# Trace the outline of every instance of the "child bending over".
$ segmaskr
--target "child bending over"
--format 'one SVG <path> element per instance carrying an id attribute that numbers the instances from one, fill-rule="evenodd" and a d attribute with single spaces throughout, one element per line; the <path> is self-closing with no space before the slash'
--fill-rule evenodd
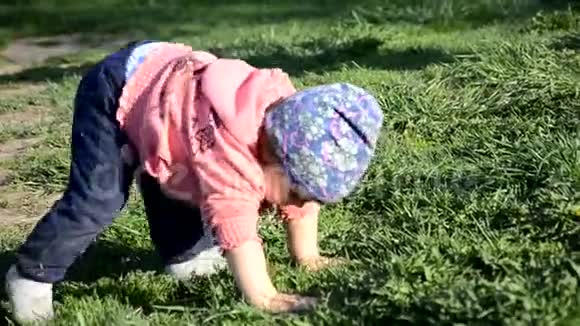
<path id="1" fill-rule="evenodd" d="M 111 224 L 125 206 L 132 182 L 135 178 L 143 198 L 152 241 L 168 273 L 181 280 L 197 275 L 206 275 L 228 266 L 242 294 L 252 305 L 271 312 L 285 312 L 313 308 L 316 298 L 279 293 L 268 276 L 266 261 L 257 229 L 260 207 L 264 202 L 277 207 L 287 227 L 288 249 L 297 264 L 316 270 L 333 262 L 332 258 L 320 256 L 317 242 L 318 215 L 321 204 L 337 202 L 351 193 L 365 172 L 373 156 L 383 117 L 377 101 L 361 88 L 345 83 L 336 83 L 296 91 L 287 75 L 279 69 L 258 69 L 240 60 L 225 59 L 175 43 L 146 41 L 134 43 L 108 56 L 92 68 L 81 80 L 75 97 L 71 141 L 71 162 L 68 186 L 62 197 L 38 223 L 18 251 L 17 260 L 7 273 L 6 286 L 14 318 L 21 322 L 53 319 L 52 285 L 64 279 L 67 270 L 107 226 Z"/>

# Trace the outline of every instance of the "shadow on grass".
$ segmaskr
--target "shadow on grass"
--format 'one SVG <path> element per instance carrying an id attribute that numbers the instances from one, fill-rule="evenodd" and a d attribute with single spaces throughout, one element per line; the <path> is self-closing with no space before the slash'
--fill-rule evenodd
<path id="1" fill-rule="evenodd" d="M 136 248 L 128 245 L 101 240 L 94 243 L 92 247 L 79 259 L 71 267 L 67 275 L 67 280 L 79 282 L 93 282 L 102 277 L 117 278 L 126 274 L 137 270 L 148 271 L 161 271 L 161 263 L 155 251 Z"/>
<path id="2" fill-rule="evenodd" d="M 74 65 L 65 67 L 53 66 L 48 65 L 30 68 L 11 74 L 0 75 L 0 85 L 17 82 L 28 82 L 32 83 L 43 82 L 59 82 L 69 76 L 84 74 L 89 68 L 97 62 L 90 62 L 79 65 Z"/>
<path id="3" fill-rule="evenodd" d="M 457 54 L 452 54 L 436 48 L 423 48 L 415 47 L 400 49 L 380 49 L 383 41 L 372 37 L 368 37 L 342 42 L 336 42 L 331 39 L 320 39 L 287 46 L 279 44 L 275 44 L 268 46 L 263 46 L 259 53 L 245 53 L 244 48 L 214 48 L 208 50 L 222 57 L 235 57 L 246 61 L 250 64 L 262 68 L 279 67 L 291 75 L 299 76 L 308 72 L 319 73 L 339 69 L 343 64 L 371 69 L 398 70 L 420 70 L 431 64 L 449 63 L 457 59 Z"/>
<path id="4" fill-rule="evenodd" d="M 144 271 L 160 271 L 160 263 L 155 251 L 141 250 L 131 247 L 107 241 L 97 241 L 88 249 L 84 255 L 77 260 L 69 270 L 66 277 L 66 281 L 86 283 L 91 284 L 104 277 L 115 279 L 121 277 L 137 270 Z M 0 253 L 0 271 L 2 274 L 2 282 L 4 282 L 4 276 L 10 265 L 14 262 L 15 256 L 13 251 Z M 8 313 L 4 308 L 6 307 L 0 307 L 0 320 L 5 320 L 4 316 L 8 317 Z M 7 297 L 3 283 L 0 290 L 0 297 L 4 301 Z"/>
<path id="5" fill-rule="evenodd" d="M 70 268 L 65 279 L 66 282 L 74 282 L 79 285 L 66 288 L 62 291 L 55 291 L 54 301 L 60 301 L 63 297 L 72 297 L 79 298 L 96 295 L 100 298 L 112 297 L 143 311 L 146 315 L 155 311 L 154 304 L 176 305 L 192 305 L 196 307 L 206 307 L 216 299 L 213 292 L 207 290 L 218 283 L 227 286 L 230 291 L 235 292 L 232 281 L 224 283 L 224 276 L 228 275 L 228 270 L 223 270 L 213 275 L 210 279 L 201 277 L 192 282 L 179 282 L 170 278 L 158 280 L 149 276 L 139 275 L 136 280 L 133 272 L 152 272 L 156 274 L 163 274 L 162 265 L 155 251 L 137 248 L 119 243 L 106 240 L 99 240 L 94 243 Z M 15 251 L 0 252 L 0 271 L 2 278 L 2 286 L 0 286 L 0 300 L 7 300 L 4 284 L 4 277 L 10 265 L 14 263 L 15 257 Z M 8 306 L 0 306 L 0 324 L 6 324 L 5 320 L 10 320 Z M 227 305 L 239 299 L 236 295 L 225 298 Z M 166 293 L 157 293 L 160 284 Z M 143 284 L 134 285 L 130 279 L 134 279 Z M 153 286 L 150 282 L 161 282 Z"/>
<path id="6" fill-rule="evenodd" d="M 67 272 L 66 281 L 82 282 L 89 283 L 94 282 L 102 277 L 117 278 L 137 270 L 148 271 L 161 271 L 161 263 L 155 251 L 140 249 L 117 243 L 104 240 L 99 240 L 94 243 L 88 249 L 71 267 Z M 7 251 L 0 253 L 0 273 L 2 273 L 2 280 L 10 265 L 14 263 L 15 259 L 15 251 Z M 5 288 L 2 285 L 0 292 L 2 298 L 6 298 Z"/>
<path id="7" fill-rule="evenodd" d="M 571 8 L 575 10 L 580 9 L 579 2 L 575 0 L 541 0 L 537 1 L 481 0 L 472 1 L 450 0 L 413 1 L 405 0 L 393 0 L 386 2 L 369 4 L 362 2 L 352 12 L 353 17 L 347 20 L 353 23 L 365 23 L 377 25 L 398 23 L 420 25 L 428 25 L 435 28 L 448 29 L 476 28 L 495 23 L 520 23 L 541 13 L 547 14 Z"/>
<path id="8" fill-rule="evenodd" d="M 152 250 L 147 250 L 139 249 L 118 243 L 103 240 L 99 240 L 94 243 L 71 267 L 68 272 L 65 281 L 80 282 L 90 284 L 104 277 L 115 279 L 137 270 L 146 271 L 160 271 L 161 264 L 156 253 Z M 4 285 L 4 277 L 10 265 L 14 263 L 15 259 L 15 251 L 7 251 L 0 253 L 0 271 L 2 278 L 2 286 L 0 286 L 0 296 L 1 300 L 7 300 L 7 296 Z M 5 324 L 9 315 L 4 306 L 0 308 L 0 324 Z"/>
<path id="9" fill-rule="evenodd" d="M 431 64 L 449 63 L 457 60 L 457 56 L 462 54 L 454 54 L 435 48 L 421 48 L 415 47 L 400 49 L 380 49 L 383 41 L 373 38 L 361 38 L 344 42 L 336 42 L 330 39 L 323 39 L 305 42 L 294 45 L 275 44 L 261 48 L 250 44 L 246 46 L 233 48 L 212 48 L 207 50 L 221 57 L 238 58 L 246 61 L 250 64 L 260 68 L 266 68 L 277 67 L 294 76 L 300 76 L 308 72 L 321 73 L 338 69 L 343 65 L 357 66 L 369 69 L 398 70 L 420 70 Z M 31 68 L 12 74 L 0 75 L 0 85 L 15 82 L 58 82 L 68 76 L 84 74 L 95 62 L 88 62 L 81 65 L 62 67 L 49 65 Z M 247 53 L 253 49 L 261 49 L 257 52 Z"/>
<path id="10" fill-rule="evenodd" d="M 570 4 L 575 5 L 577 1 L 554 0 L 548 1 L 477 0 L 470 3 L 462 0 L 396 0 L 387 2 L 375 0 L 358 0 L 278 1 L 274 3 L 258 0 L 232 1 L 218 0 L 211 1 L 203 0 L 136 1 L 104 0 L 93 1 L 89 4 L 80 4 L 70 0 L 28 0 L 26 1 L 4 1 L 0 8 L 0 32 L 10 37 L 49 36 L 74 32 L 84 34 L 98 34 L 145 35 L 149 38 L 163 39 L 177 35 L 201 35 L 209 30 L 221 26 L 248 27 L 266 24 L 274 24 L 290 20 L 301 21 L 328 19 L 330 23 L 339 20 L 350 20 L 356 23 L 385 24 L 402 23 L 438 25 L 476 27 L 499 21 L 507 22 L 531 17 L 541 11 L 549 11 L 566 8 Z"/>
<path id="11" fill-rule="evenodd" d="M 71 32 L 87 34 L 100 33 L 125 34 L 141 33 L 153 37 L 169 37 L 175 35 L 177 31 L 190 32 L 189 28 L 182 28 L 187 25 L 201 27 L 197 32 L 204 32 L 219 25 L 226 26 L 246 27 L 289 20 L 306 20 L 330 17 L 346 12 L 349 5 L 358 2 L 349 0 L 308 2 L 304 1 L 278 1 L 274 4 L 256 0 L 230 2 L 221 0 L 208 1 L 200 0 L 172 0 L 160 2 L 154 1 L 143 2 L 139 1 L 104 0 L 93 1 L 89 4 L 81 4 L 66 0 L 57 0 L 47 1 L 29 0 L 24 3 L 11 1 L 0 6 L 0 29 L 10 30 L 16 36 L 48 36 L 60 34 L 67 34 Z"/>
<path id="12" fill-rule="evenodd" d="M 562 51 L 563 50 L 572 50 L 579 51 L 580 49 L 580 33 L 571 33 L 569 34 L 556 39 L 552 44 L 551 47 L 556 50 Z"/>

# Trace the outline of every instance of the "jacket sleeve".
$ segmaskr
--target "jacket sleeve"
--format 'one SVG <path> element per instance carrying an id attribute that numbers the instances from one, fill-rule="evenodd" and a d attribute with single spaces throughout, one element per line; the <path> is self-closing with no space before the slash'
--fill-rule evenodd
<path id="1" fill-rule="evenodd" d="M 227 250 L 235 248 L 247 241 L 261 242 L 258 232 L 259 209 L 262 197 L 258 188 L 248 181 L 242 170 L 260 172 L 249 160 L 244 160 L 244 155 L 241 153 L 237 155 L 238 163 L 233 163 L 234 156 L 227 159 L 221 158 L 197 164 L 195 168 L 199 181 L 200 189 L 202 196 L 200 206 L 202 214 L 213 231 L 221 248 Z M 240 164 L 245 161 L 249 164 Z"/>
<path id="2" fill-rule="evenodd" d="M 204 96 L 211 105 L 220 121 L 220 126 L 216 132 L 216 140 L 210 154 L 196 164 L 194 168 L 199 179 L 202 202 L 200 207 L 208 223 L 214 231 L 222 249 L 226 250 L 234 248 L 247 241 L 259 241 L 258 230 L 259 209 L 264 196 L 264 177 L 262 168 L 258 162 L 256 149 L 259 131 L 263 121 L 265 108 L 280 98 L 292 94 L 295 90 L 287 75 L 278 69 L 257 69 L 240 60 L 219 59 L 209 65 L 201 78 L 201 89 Z"/>

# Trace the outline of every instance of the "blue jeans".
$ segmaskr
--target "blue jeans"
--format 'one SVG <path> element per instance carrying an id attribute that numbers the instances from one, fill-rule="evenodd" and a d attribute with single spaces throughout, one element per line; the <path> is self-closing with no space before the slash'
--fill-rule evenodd
<path id="1" fill-rule="evenodd" d="M 112 224 L 126 204 L 137 165 L 129 166 L 121 157 L 121 147 L 129 142 L 125 133 L 121 130 L 116 118 L 119 97 L 125 84 L 125 64 L 133 48 L 139 44 L 135 42 L 105 58 L 89 70 L 80 82 L 75 98 L 71 140 L 71 161 L 68 185 L 63 195 L 41 219 L 18 251 L 16 266 L 23 276 L 41 282 L 54 283 L 64 279 L 66 271 L 107 226 Z M 191 249 L 203 236 L 203 225 L 199 209 L 165 196 L 156 180 L 148 175 L 141 175 L 141 192 L 149 225 L 151 239 L 164 264 L 183 262 L 192 257 Z"/>

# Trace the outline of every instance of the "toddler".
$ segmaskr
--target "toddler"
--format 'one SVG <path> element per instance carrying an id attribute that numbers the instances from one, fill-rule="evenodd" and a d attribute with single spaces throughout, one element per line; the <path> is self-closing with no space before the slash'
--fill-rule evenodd
<path id="1" fill-rule="evenodd" d="M 152 241 L 168 273 L 184 281 L 195 275 L 208 275 L 226 267 L 230 269 L 242 294 L 252 305 L 271 312 L 287 312 L 313 308 L 316 298 L 279 293 L 271 282 L 257 229 L 260 206 L 265 203 L 273 205 L 286 225 L 289 252 L 297 264 L 315 271 L 337 260 L 319 255 L 317 240 L 318 215 L 321 204 L 337 202 L 349 194 L 360 181 L 373 156 L 383 117 L 377 101 L 362 89 L 343 82 L 296 91 L 287 75 L 279 69 L 258 69 L 241 60 L 226 59 L 176 43 L 145 41 L 133 43 L 107 57 L 90 69 L 80 82 L 75 98 L 71 140 L 71 162 L 68 186 L 63 195 L 37 224 L 17 253 L 17 260 L 6 274 L 6 289 L 15 319 L 21 323 L 53 319 L 52 285 L 64 279 L 66 271 L 106 227 L 110 225 L 126 204 L 131 183 L 135 179 L 143 199 Z"/>

